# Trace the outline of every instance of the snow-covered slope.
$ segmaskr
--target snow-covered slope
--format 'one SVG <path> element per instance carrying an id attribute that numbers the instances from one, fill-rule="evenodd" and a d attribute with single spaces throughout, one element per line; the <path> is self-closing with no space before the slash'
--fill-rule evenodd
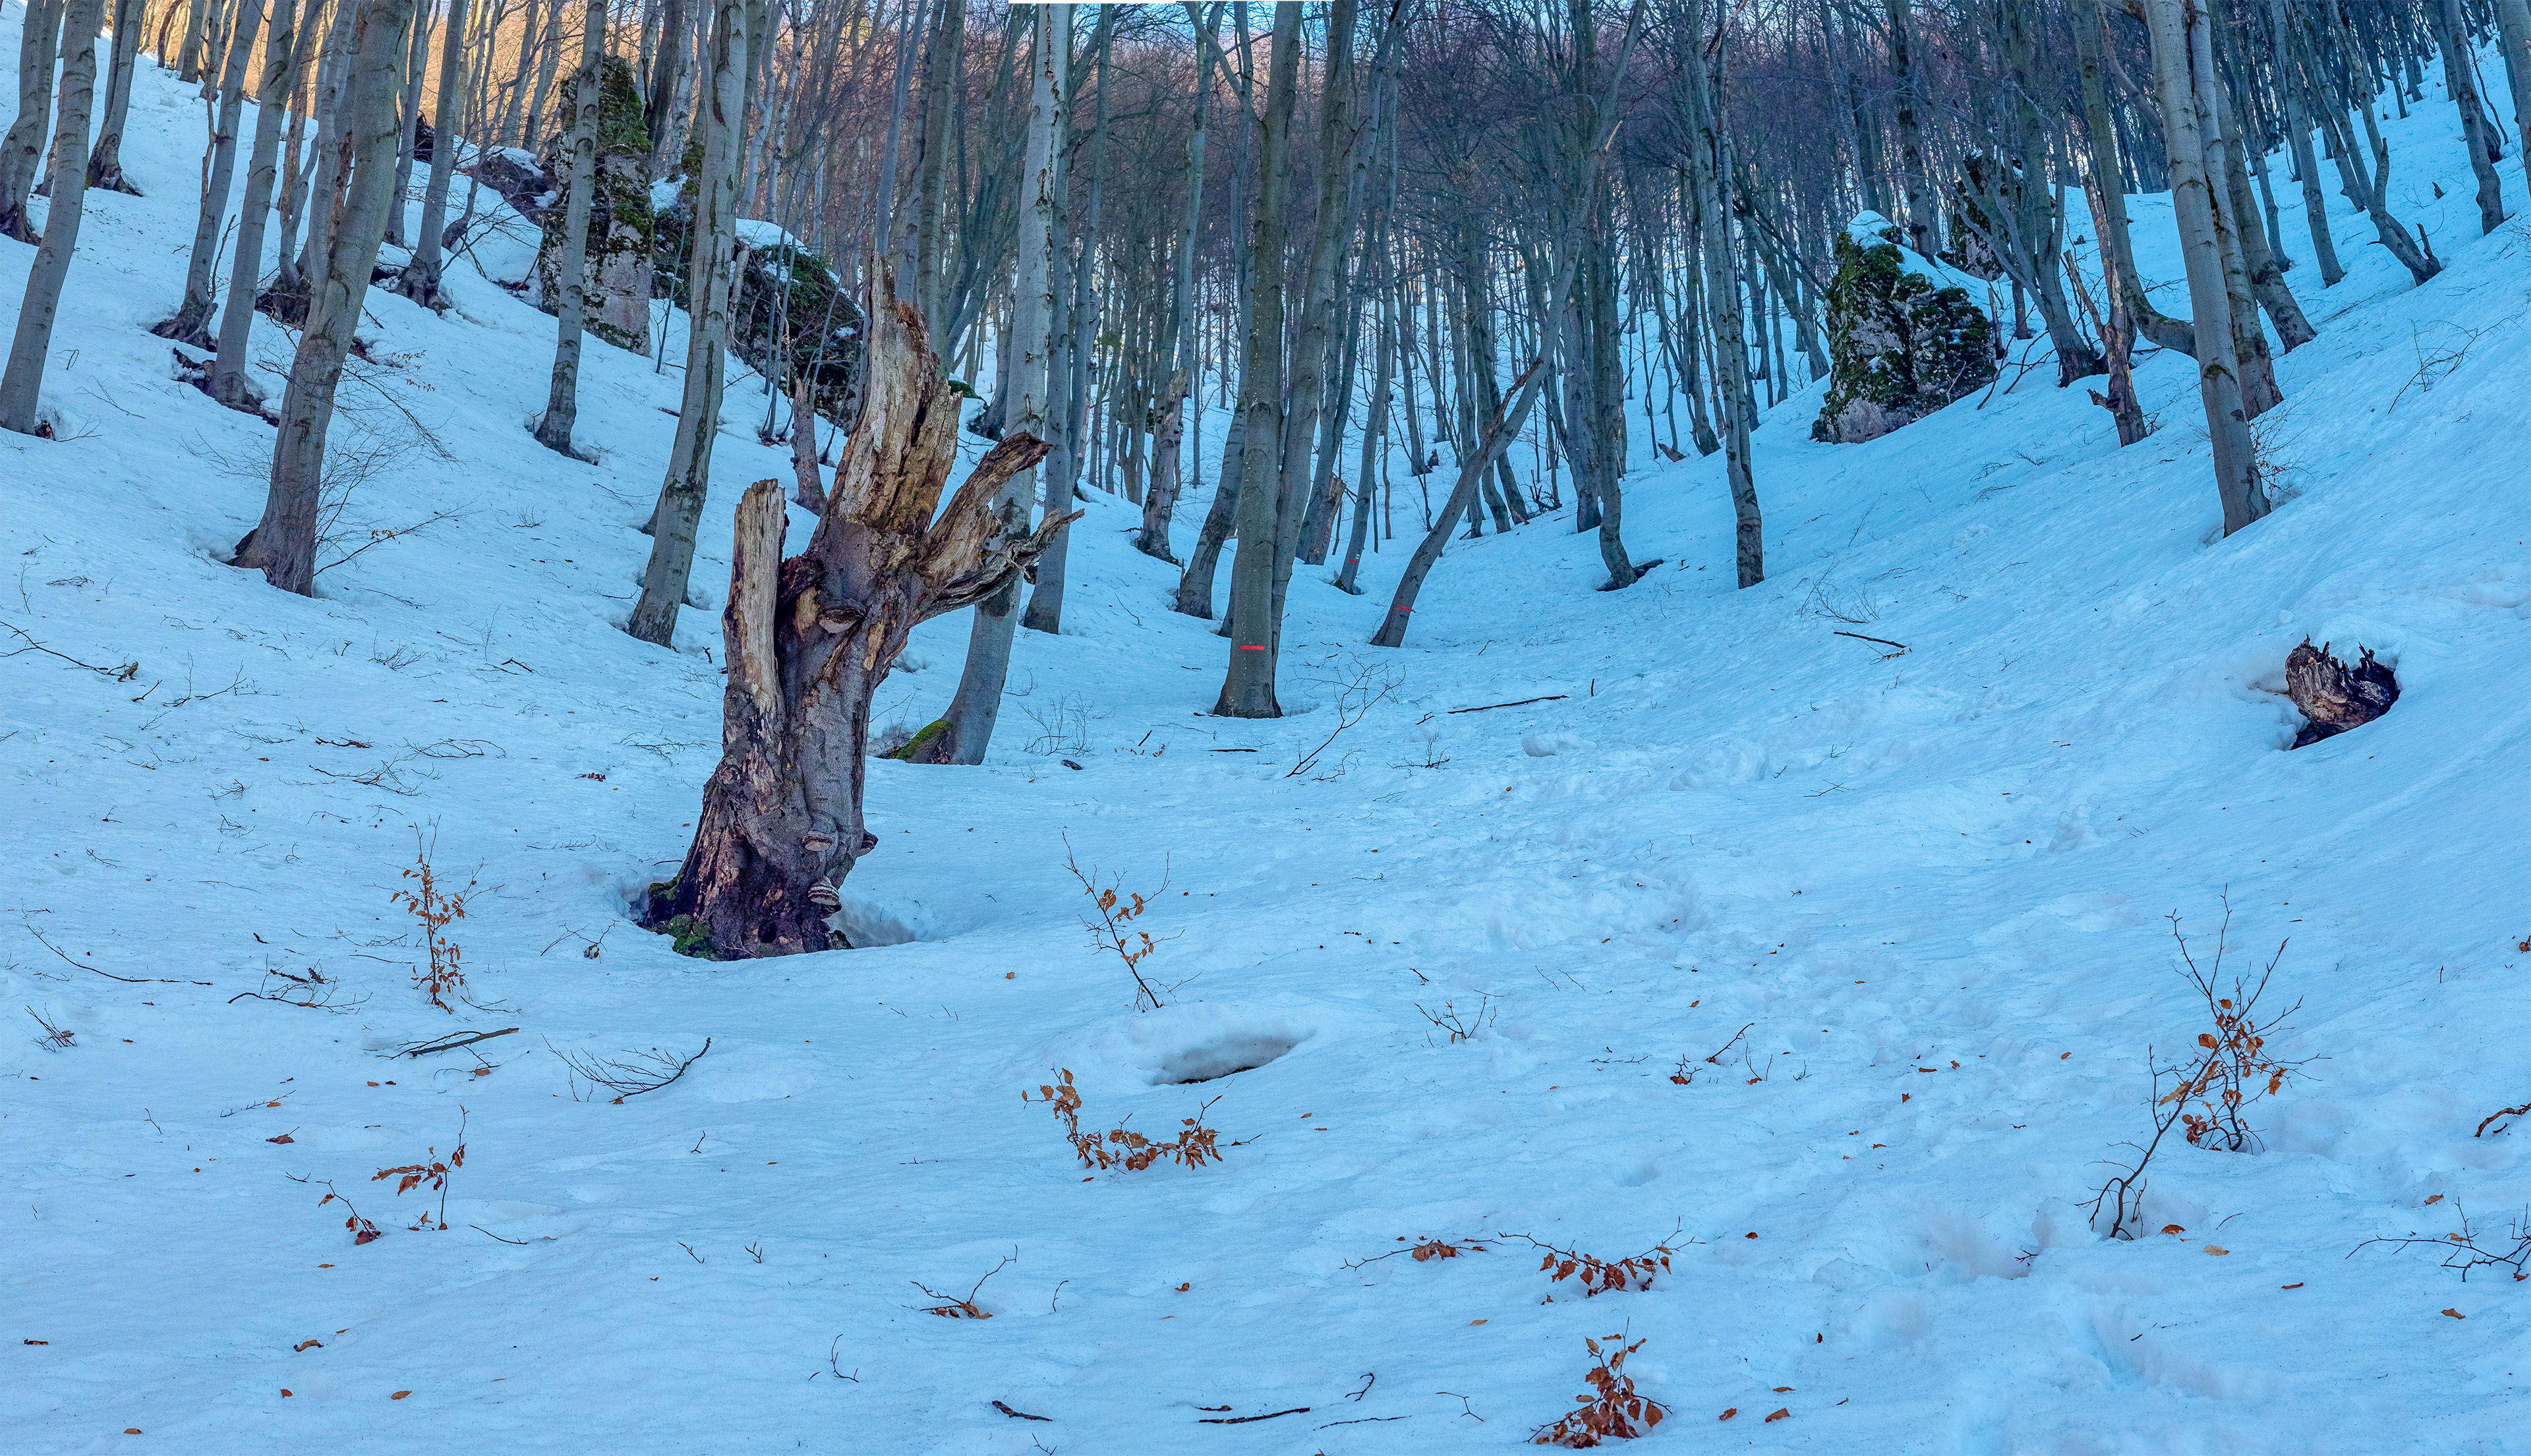
<path id="1" fill-rule="evenodd" d="M 2292 274 L 2324 336 L 2280 362 L 2288 405 L 2260 425 L 2295 498 L 2222 541 L 2191 378 L 2169 358 L 2139 371 L 2162 432 L 2130 449 L 2045 366 L 1869 446 L 1811 444 L 1815 391 L 1788 400 L 1759 434 L 1771 581 L 1735 592 L 1719 461 L 1688 461 L 1631 483 L 1629 543 L 1669 563 L 1615 594 L 1568 517 L 1450 549 L 1398 653 L 1364 648 L 1402 551 L 1374 558 L 1365 598 L 1296 583 L 1281 722 L 1213 720 L 1219 640 L 1162 604 L 1170 571 L 1130 551 L 1131 507 L 1102 499 L 1077 531 L 1067 634 L 1022 634 L 1000 742 L 983 769 L 872 767 L 873 854 L 845 886 L 868 950 L 724 967 L 681 959 L 625 921 L 629 899 L 677 861 L 717 734 L 716 607 L 736 491 L 787 465 L 754 440 L 752 380 L 735 385 L 681 653 L 624 636 L 676 374 L 592 343 L 580 417 L 595 467 L 534 446 L 552 324 L 469 268 L 446 318 L 371 294 L 372 367 L 346 388 L 344 547 L 416 523 L 288 597 L 218 562 L 258 512 L 268 431 L 178 383 L 149 324 L 175 302 L 192 216 L 197 103 L 146 71 L 127 160 L 146 197 L 93 196 L 46 396 L 75 439 L 0 438 L 0 620 L 106 675 L 29 649 L 0 664 L 0 760 L 8 785 L 0 1156 L 9 1184 L 0 1409 L 13 1450 L 738 1452 L 1459 1452 L 1508 1449 L 1572 1404 L 1590 1337 L 1625 1329 L 1640 1389 L 1673 1409 L 1648 1449 L 2111 1452 L 2520 1451 L 2531 1294 L 2362 1239 L 2502 1225 L 2531 1195 L 2518 1136 L 2471 1136 L 2487 1112 L 2531 1098 L 2522 817 L 2531 798 L 2531 573 L 2519 404 L 2531 264 L 2519 224 L 2475 240 L 2448 105 L 2390 126 L 2402 196 L 2452 266 L 2416 290 L 2338 202 L 2344 284 Z M 2145 1059 L 2202 1032 L 2164 917 L 2211 938 L 2229 895 L 2232 968 L 2283 953 L 2269 1005 L 2303 1004 L 2277 1044 L 2312 1074 L 2255 1110 L 2264 1153 L 2163 1148 L 2140 1242 L 2102 1241 L 2081 1207 L 2151 1115 Z M 2406 694 L 2380 723 L 2294 754 L 2280 664 L 2305 634 L 2394 660 Z M 1217 1166 L 1084 1176 L 1034 1088 L 1071 1069 L 1091 1127 L 1171 1131 L 1200 1107 L 1227 1146 Z M 390 900 L 423 841 L 445 888 L 477 882 L 457 938 L 476 1005 L 443 1015 L 413 989 L 414 919 Z M 1124 968 L 1087 947 L 1066 851 L 1148 895 L 1166 1010 L 1138 1013 Z M 1578 1299 L 1517 1235 L 1613 1258 L 1671 1247 L 1652 1290 Z M 558 1054 L 693 1053 L 681 1083 L 620 1103 L 586 1096 Z M 947 701 L 967 625 L 928 626 L 881 706 L 918 724 Z M 1363 670 L 1397 674 L 1398 691 L 1294 777 Z M 467 1145 L 441 1203 L 372 1173 L 446 1156 Z M 1460 1259 L 1360 1261 L 1428 1236 L 1480 1241 Z M 407 1042 L 516 1027 L 467 1052 L 396 1058 Z M 13 310 L 33 250 L 0 243 L 0 296 Z M 970 1321 L 925 1308 L 991 1271 Z M 356 1245 L 328 1182 L 387 1233 Z M 2160 250 L 2167 218 L 2138 198 L 2138 238 Z"/>

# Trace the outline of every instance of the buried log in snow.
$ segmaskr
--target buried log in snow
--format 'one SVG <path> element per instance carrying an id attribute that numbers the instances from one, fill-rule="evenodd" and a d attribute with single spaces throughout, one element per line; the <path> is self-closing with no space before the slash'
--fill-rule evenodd
<path id="1" fill-rule="evenodd" d="M 2329 643 L 2315 648 L 2307 639 L 2289 654 L 2286 665 L 2287 693 L 2307 720 L 2292 746 L 2300 748 L 2375 720 L 2396 700 L 2400 690 L 2391 669 L 2376 660 L 2370 648 L 2360 648 L 2360 660 L 2351 666 L 2331 655 Z"/>
<path id="2" fill-rule="evenodd" d="M 1069 515 L 1050 519 L 1032 535 L 1005 535 L 989 503 L 997 487 L 1037 463 L 1048 447 L 1033 436 L 1013 434 L 988 451 L 935 521 L 933 512 L 954 462 L 960 396 L 945 377 L 919 311 L 896 297 L 893 276 L 880 264 L 868 394 L 814 536 L 803 555 L 780 560 L 787 506 L 779 481 L 757 482 L 737 506 L 730 594 L 723 618 L 726 663 L 723 758 L 705 788 L 696 835 L 676 878 L 651 886 L 644 924 L 675 936 L 678 951 L 721 960 L 823 951 L 836 943 L 824 922 L 838 907 L 837 885 L 873 842 L 863 826 L 863 792 L 872 699 L 918 624 L 988 596 L 1041 553 Z"/>

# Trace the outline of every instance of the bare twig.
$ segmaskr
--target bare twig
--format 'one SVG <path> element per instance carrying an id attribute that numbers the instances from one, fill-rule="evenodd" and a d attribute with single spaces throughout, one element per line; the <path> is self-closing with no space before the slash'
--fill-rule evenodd
<path id="1" fill-rule="evenodd" d="M 1912 649 L 1906 644 L 1868 636 L 1835 629 L 1831 634 L 1895 647 L 1901 653 Z M 1888 656 L 1897 654 L 1884 654 L 1884 660 Z"/>
<path id="2" fill-rule="evenodd" d="M 1445 710 L 1449 714 L 1469 713 L 1567 699 L 1569 695 L 1558 694 L 1505 702 Z"/>
<path id="3" fill-rule="evenodd" d="M 28 651 L 41 652 L 112 680 L 128 682 L 138 675 L 139 667 L 137 661 L 112 668 L 101 667 L 90 664 L 45 645 L 21 629 L 12 624 L 0 623 L 0 628 L 4 628 L 25 642 L 28 645 L 0 653 L 0 658 L 18 655 Z"/>
<path id="4" fill-rule="evenodd" d="M 70 965 L 115 980 L 131 983 L 190 984 L 209 987 L 213 982 L 158 978 L 132 978 L 105 972 L 93 966 L 74 959 L 47 940 L 30 923 L 24 927 L 47 949 Z"/>
<path id="5" fill-rule="evenodd" d="M 390 1055 L 399 1055 L 418 1059 L 423 1055 L 453 1050 L 518 1032 L 520 1028 L 513 1027 L 490 1032 L 454 1035 L 435 1040 L 409 1044 L 398 1048 Z"/>
<path id="6" fill-rule="evenodd" d="M 1052 1418 L 1043 1417 L 1016 1410 L 1001 1400 L 995 1399 L 990 1402 L 991 1406 L 1006 1417 L 1035 1422 L 1051 1422 Z"/>
<path id="7" fill-rule="evenodd" d="M 1296 1408 L 1249 1417 L 1213 1417 L 1200 1418 L 1198 1424 L 1214 1424 L 1225 1425 L 1261 1422 L 1294 1414 L 1307 1414 L 1312 1408 Z"/>
<path id="8" fill-rule="evenodd" d="M 587 1054 L 563 1053 L 547 1039 L 548 1049 L 568 1067 L 575 1078 L 590 1083 L 592 1088 L 615 1093 L 610 1102 L 620 1104 L 629 1097 L 663 1089 L 680 1079 L 691 1066 L 707 1052 L 712 1041 L 708 1036 L 698 1051 L 681 1059 L 673 1052 L 661 1052 L 655 1047 L 642 1053 L 623 1053 L 627 1060 L 606 1059 Z"/>

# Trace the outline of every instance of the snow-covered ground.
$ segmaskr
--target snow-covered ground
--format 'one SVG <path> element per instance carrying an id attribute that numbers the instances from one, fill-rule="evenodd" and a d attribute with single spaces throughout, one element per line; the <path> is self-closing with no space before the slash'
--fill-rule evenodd
<path id="1" fill-rule="evenodd" d="M 144 67 L 126 159 L 145 197 L 93 195 L 45 395 L 68 440 L 0 436 L 0 620 L 105 675 L 30 650 L 0 665 L 8 887 L 0 900 L 3 1422 L 11 1451 L 1445 1453 L 1510 1449 L 1573 1404 L 1592 1335 L 1643 1340 L 1627 1371 L 1673 1413 L 1645 1449 L 1967 1452 L 2523 1452 L 2531 1292 L 2364 1239 L 2503 1226 L 2531 1197 L 2521 1136 L 2471 1136 L 2483 1115 L 2529 1098 L 2531 507 L 2521 411 L 2531 250 L 2520 222 L 2477 240 L 2454 118 L 2439 98 L 2390 126 L 2400 216 L 2427 223 L 2449 271 L 2416 290 L 2334 196 L 2345 283 L 2290 274 L 2323 336 L 2279 363 L 2288 404 L 2262 424 L 2294 498 L 2224 541 L 2185 361 L 2139 371 L 2162 432 L 2132 449 L 2047 366 L 1869 446 L 1811 444 L 1812 389 L 1759 433 L 1770 581 L 1735 592 L 1720 461 L 1690 460 L 1630 482 L 1629 544 L 1668 563 L 1619 594 L 1565 517 L 1450 549 L 1399 652 L 1365 648 L 1403 550 L 1372 558 L 1362 598 L 1297 580 L 1279 722 L 1210 719 L 1223 652 L 1209 626 L 1164 608 L 1172 572 L 1129 549 L 1133 508 L 1102 499 L 1077 529 L 1066 635 L 1023 634 L 992 761 L 974 770 L 872 765 L 873 853 L 844 887 L 868 950 L 729 966 L 685 960 L 626 922 L 629 901 L 679 859 L 717 736 L 716 617 L 736 491 L 788 464 L 754 441 L 752 380 L 734 385 L 680 653 L 625 637 L 677 376 L 592 342 L 580 418 L 594 467 L 535 447 L 552 323 L 463 265 L 445 318 L 375 291 L 336 458 L 367 462 L 328 554 L 433 517 L 285 596 L 219 562 L 259 512 L 269 430 L 180 384 L 148 325 L 175 304 L 195 206 L 199 102 Z M 2164 916 L 2211 938 L 2230 901 L 2234 966 L 2284 950 L 2269 1005 L 2303 1004 L 2277 1045 L 2312 1074 L 2255 1109 L 2261 1154 L 2164 1147 L 2142 1240 L 2103 1241 L 2082 1206 L 2151 1116 L 2145 1059 L 2202 1032 Z M 2394 661 L 2406 694 L 2381 722 L 2294 754 L 2280 667 L 2305 635 Z M 1171 1131 L 1201 1106 L 1227 1146 L 1217 1166 L 1084 1176 L 1034 1088 L 1071 1069 L 1091 1127 Z M 422 840 L 446 888 L 477 882 L 457 938 L 476 1006 L 444 1015 L 413 989 L 414 919 L 391 900 Z M 1137 1013 L 1125 969 L 1088 947 L 1065 849 L 1147 895 L 1166 1010 Z M 1612 1258 L 1671 1247 L 1652 1290 L 1577 1298 L 1516 1235 Z M 918 725 L 947 701 L 968 624 L 924 628 L 882 713 Z M 577 1089 L 558 1054 L 692 1053 L 681 1083 L 618 1104 Z M 1400 686 L 1298 777 L 1363 669 Z M 441 1203 L 371 1174 L 443 1157 L 467 1146 Z M 2175 281 L 2165 210 L 2137 199 L 2148 273 Z M 1430 1235 L 1484 1243 L 1456 1260 L 1361 1261 Z M 407 1042 L 515 1027 L 473 1051 L 395 1058 Z M 14 311 L 33 250 L 0 243 L 0 296 Z M 967 1320 L 923 1308 L 992 1271 Z M 356 1245 L 327 1181 L 386 1233 Z"/>

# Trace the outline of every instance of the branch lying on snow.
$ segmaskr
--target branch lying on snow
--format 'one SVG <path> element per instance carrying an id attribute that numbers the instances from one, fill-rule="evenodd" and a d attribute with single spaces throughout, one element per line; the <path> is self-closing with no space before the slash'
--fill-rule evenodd
<path id="1" fill-rule="evenodd" d="M 128 983 L 191 984 L 200 986 L 211 986 L 213 982 L 160 978 L 134 978 L 117 975 L 74 959 L 54 945 L 29 924 L 24 927 L 47 949 L 70 965 L 109 979 Z"/>
<path id="2" fill-rule="evenodd" d="M 46 646 L 22 629 L 8 623 L 0 623 L 0 628 L 4 628 L 25 642 L 27 645 L 0 654 L 1 659 L 29 651 L 40 652 L 116 681 L 129 681 L 136 677 L 139 670 L 138 660 L 113 668 L 99 667 Z"/>
<path id="3" fill-rule="evenodd" d="M 391 1054 L 417 1058 L 424 1055 L 453 1050 L 518 1032 L 520 1028 L 513 1027 L 490 1032 L 470 1034 L 458 1034 L 428 1041 L 412 1043 L 399 1047 Z"/>
<path id="4" fill-rule="evenodd" d="M 1911 650 L 1906 644 L 1859 634 L 1837 630 L 1831 634 L 1853 639 L 1894 647 L 1901 653 Z M 1884 654 L 1884 660 L 1897 653 Z"/>
<path id="5" fill-rule="evenodd" d="M 624 1053 L 631 1060 L 611 1060 L 560 1052 L 547 1038 L 547 1048 L 568 1067 L 575 1078 L 590 1083 L 595 1089 L 614 1092 L 612 1103 L 621 1105 L 628 1097 L 662 1089 L 680 1079 L 691 1066 L 708 1051 L 711 1041 L 708 1036 L 695 1054 L 680 1059 L 673 1053 L 664 1053 L 655 1048 L 644 1053 Z"/>
<path id="6" fill-rule="evenodd" d="M 1559 694 L 1505 702 L 1446 710 L 1449 714 L 1468 713 L 1553 700 L 1560 700 L 1570 696 Z"/>

